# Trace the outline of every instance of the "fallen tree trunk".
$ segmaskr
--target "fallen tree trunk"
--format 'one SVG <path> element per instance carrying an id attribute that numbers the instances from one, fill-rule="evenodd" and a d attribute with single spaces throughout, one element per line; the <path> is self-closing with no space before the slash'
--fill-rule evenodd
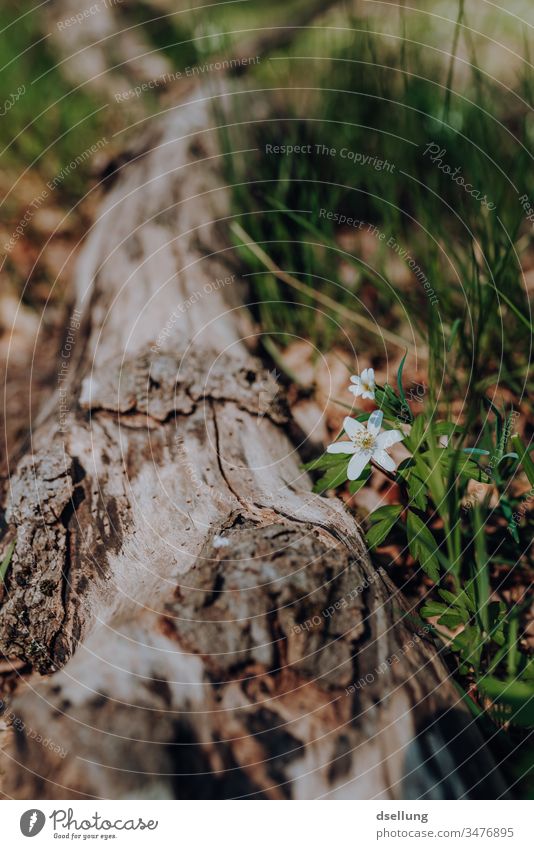
<path id="1" fill-rule="evenodd" d="M 402 614 L 407 605 L 383 573 L 374 571 L 354 520 L 337 500 L 314 496 L 288 435 L 292 424 L 277 385 L 247 349 L 242 285 L 231 268 L 219 225 L 230 213 L 208 98 L 202 91 L 192 101 L 176 108 L 121 169 L 81 255 L 76 280 L 76 310 L 59 357 L 60 390 L 32 433 L 32 452 L 24 457 L 11 481 L 5 541 L 17 540 L 0 610 L 0 648 L 4 656 L 35 668 L 7 708 L 14 725 L 12 744 L 1 755 L 5 795 L 20 798 L 135 797 L 404 798 L 499 794 L 504 789 L 427 633 L 413 633 Z"/>

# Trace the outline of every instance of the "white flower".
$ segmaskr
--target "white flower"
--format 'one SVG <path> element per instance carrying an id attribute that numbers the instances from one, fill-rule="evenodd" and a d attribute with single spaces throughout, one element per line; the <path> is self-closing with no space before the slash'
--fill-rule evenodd
<path id="1" fill-rule="evenodd" d="M 353 455 L 348 465 L 347 475 L 349 480 L 356 480 L 360 475 L 367 464 L 372 460 L 388 471 L 395 471 L 396 465 L 386 449 L 403 440 L 404 436 L 399 430 L 390 430 L 380 433 L 383 416 L 382 411 L 376 410 L 369 417 L 366 426 L 353 418 L 348 417 L 344 418 L 344 429 L 350 441 L 337 442 L 328 446 L 327 452 L 331 454 L 340 453 Z"/>
<path id="2" fill-rule="evenodd" d="M 349 391 L 351 392 L 357 397 L 367 398 L 373 400 L 375 396 L 375 383 L 374 368 L 368 368 L 363 370 L 359 376 L 355 375 L 351 376 L 351 382 L 353 385 L 349 386 Z"/>

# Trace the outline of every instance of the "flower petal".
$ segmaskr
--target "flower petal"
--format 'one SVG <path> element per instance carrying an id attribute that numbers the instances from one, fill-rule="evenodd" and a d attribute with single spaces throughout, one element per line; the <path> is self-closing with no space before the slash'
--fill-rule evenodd
<path id="1" fill-rule="evenodd" d="M 374 400 L 375 395 L 374 391 L 370 390 L 368 391 L 364 391 L 362 394 L 362 398 L 367 398 L 371 400 Z"/>
<path id="2" fill-rule="evenodd" d="M 383 414 L 381 410 L 374 410 L 371 414 L 368 420 L 367 429 L 371 434 L 375 436 L 379 433 L 382 423 L 383 418 Z"/>
<path id="3" fill-rule="evenodd" d="M 384 469 L 391 472 L 396 470 L 396 464 L 395 462 L 386 451 L 382 449 L 379 449 L 374 451 L 372 458 L 378 464 Z M 350 463 L 349 466 L 350 469 Z"/>
<path id="4" fill-rule="evenodd" d="M 352 418 L 347 416 L 344 420 L 343 425 L 345 432 L 352 438 L 360 431 L 364 430 L 364 426 L 359 422 Z"/>
<path id="5" fill-rule="evenodd" d="M 349 391 L 353 393 L 356 397 L 358 397 L 363 394 L 362 393 L 362 388 L 360 384 L 356 385 L 351 385 L 348 387 Z"/>
<path id="6" fill-rule="evenodd" d="M 336 454 L 340 453 L 345 454 L 353 454 L 357 449 L 353 442 L 345 441 L 333 443 L 327 447 L 327 453 L 332 454 Z"/>
<path id="7" fill-rule="evenodd" d="M 379 434 L 376 440 L 376 446 L 379 450 L 388 448 L 404 439 L 404 435 L 398 430 L 389 430 Z"/>
<path id="8" fill-rule="evenodd" d="M 359 385 L 361 381 L 361 377 L 357 375 L 352 375 L 350 379 L 353 384 Z"/>
<path id="9" fill-rule="evenodd" d="M 349 480 L 356 480 L 372 457 L 372 452 L 368 451 L 361 451 L 354 454 L 348 465 L 347 476 Z"/>
<path id="10" fill-rule="evenodd" d="M 368 368 L 363 370 L 361 374 L 361 380 L 369 384 L 374 383 L 374 368 Z"/>

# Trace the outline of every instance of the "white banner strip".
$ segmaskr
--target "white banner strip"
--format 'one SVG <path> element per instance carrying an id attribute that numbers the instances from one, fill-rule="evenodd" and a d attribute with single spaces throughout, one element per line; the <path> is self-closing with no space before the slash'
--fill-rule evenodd
<path id="1" fill-rule="evenodd" d="M 199 847 L 273 849 L 292 847 L 323 849 L 335 845 L 364 849 L 372 846 L 417 849 L 442 849 L 468 847 L 509 847 L 513 849 L 531 849 L 534 844 L 532 823 L 534 803 L 509 801 L 374 802 L 362 801 L 327 801 L 271 802 L 269 808 L 264 801 L 130 801 L 38 801 L 34 802 L 4 801 L 0 809 L 2 846 L 15 847 L 32 845 L 36 847 L 56 846 L 71 842 L 96 845 L 112 841 L 112 845 L 153 847 Z"/>

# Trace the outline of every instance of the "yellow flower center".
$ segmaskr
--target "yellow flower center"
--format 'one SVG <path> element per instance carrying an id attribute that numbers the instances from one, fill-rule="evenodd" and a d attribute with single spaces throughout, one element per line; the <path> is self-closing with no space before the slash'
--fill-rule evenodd
<path id="1" fill-rule="evenodd" d="M 365 451 L 371 450 L 374 446 L 375 442 L 375 437 L 370 433 L 366 430 L 359 431 L 353 438 L 354 445 L 360 450 Z"/>

